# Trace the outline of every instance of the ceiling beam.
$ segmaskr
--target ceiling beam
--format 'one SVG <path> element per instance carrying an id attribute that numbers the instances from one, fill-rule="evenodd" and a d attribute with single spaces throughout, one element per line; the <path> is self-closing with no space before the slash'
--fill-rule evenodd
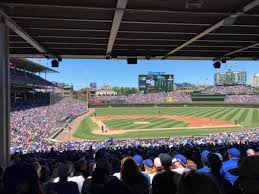
<path id="1" fill-rule="evenodd" d="M 76 59 L 105 59 L 106 57 L 106 55 L 61 55 L 59 56 L 63 58 Z M 213 58 L 211 57 L 195 56 L 191 56 L 185 55 L 187 56 L 169 56 L 168 59 L 171 60 L 213 60 Z M 26 54 L 10 54 L 10 57 L 23 58 L 40 58 L 43 56 L 38 54 L 33 54 L 27 53 L 29 54 L 24 53 Z M 249 60 L 254 59 L 254 57 L 239 57 L 232 60 Z M 113 60 L 120 59 L 127 59 L 128 57 L 129 56 L 118 55 L 120 56 L 116 56 L 116 58 L 112 58 Z M 162 60 L 160 59 L 164 56 L 154 56 L 156 57 L 151 57 L 152 60 Z M 137 58 L 141 60 L 145 60 L 146 58 L 146 56 L 136 56 Z"/>
<path id="2" fill-rule="evenodd" d="M 113 11 L 117 8 L 102 7 L 86 6 L 80 6 L 71 4 L 71 5 L 48 4 L 34 3 L 15 3 L 3 2 L 5 3 L 0 3 L 0 6 L 4 6 L 13 8 L 14 7 L 23 7 L 46 8 L 65 9 L 73 9 L 92 10 L 102 10 Z M 186 11 L 166 10 L 160 10 L 140 9 L 130 9 L 130 8 L 125 11 L 130 12 L 140 12 L 159 13 L 178 14 L 182 14 L 186 15 L 190 14 L 197 15 L 214 15 L 227 16 L 230 14 L 226 12 L 202 12 L 194 11 L 196 12 L 190 11 Z M 259 14 L 244 14 L 245 16 L 258 17 L 259 17 Z"/>
<path id="3" fill-rule="evenodd" d="M 128 1 L 129 0 L 118 0 L 117 3 L 116 9 L 113 20 L 112 27 L 110 33 L 109 39 L 107 47 L 106 55 L 109 56 L 111 55 L 112 51 L 117 35 L 123 17 Z"/>
<path id="4" fill-rule="evenodd" d="M 86 39 L 93 40 L 108 40 L 108 38 L 102 37 L 98 37 L 80 36 L 64 36 L 46 35 L 39 35 L 34 37 L 41 38 L 45 38 L 64 39 Z M 162 38 L 164 39 L 158 38 L 159 39 L 141 38 L 117 38 L 117 40 L 134 41 L 161 41 L 172 42 L 179 41 L 184 42 L 189 40 L 186 39 L 168 39 Z M 209 42 L 232 43 L 250 43 L 252 44 L 257 42 L 258 41 L 244 40 L 234 40 L 226 39 L 228 40 L 214 39 L 200 39 L 195 42 Z M 13 34 L 10 35 L 10 37 L 19 37 L 19 35 Z"/>
<path id="5" fill-rule="evenodd" d="M 56 31 L 67 31 L 86 32 L 110 32 L 110 30 L 102 29 L 93 29 L 75 28 L 58 28 L 40 27 L 30 27 L 26 29 L 33 30 L 37 30 Z M 165 31 L 144 31 L 142 30 L 138 31 L 124 30 L 120 30 L 117 32 L 124 33 L 130 33 L 134 34 L 138 33 L 143 34 L 174 34 L 179 35 L 177 34 L 184 35 L 195 35 L 198 33 L 192 32 L 181 32 L 175 31 L 177 32 Z M 210 33 L 207 35 L 225 36 L 259 36 L 259 34 L 255 33 Z"/>
<path id="6" fill-rule="evenodd" d="M 116 9 L 114 8 L 99 7 L 87 6 L 83 6 L 71 5 L 67 5 L 49 4 L 41 4 L 35 3 L 37 4 L 29 3 L 0 3 L 1 6 L 14 7 L 24 7 L 41 8 L 47 8 L 64 9 L 74 9 L 91 10 L 105 10 L 112 11 Z"/>
<path id="7" fill-rule="evenodd" d="M 95 19 L 79 18 L 62 18 L 50 17 L 46 17 L 30 16 L 17 16 L 13 15 L 9 17 L 13 19 L 17 19 L 34 20 L 38 20 L 55 21 L 66 21 L 70 22 L 74 21 L 79 22 L 95 22 L 106 23 L 110 23 L 113 21 L 111 20 L 103 19 L 99 20 L 101 19 Z"/>
<path id="8" fill-rule="evenodd" d="M 251 45 L 238 49 L 235 50 L 227 53 L 225 54 L 221 57 L 217 59 L 214 60 L 221 60 L 226 59 L 232 55 L 238 53 L 242 52 L 255 47 L 259 46 L 259 42 L 258 42 L 256 43 L 255 43 Z M 257 51 L 253 51 L 251 52 L 255 52 Z"/>
<path id="9" fill-rule="evenodd" d="M 47 50 L 44 48 L 35 40 L 26 32 L 11 19 L 4 11 L 0 9 L 0 15 L 5 18 L 5 21 L 6 25 L 18 35 L 22 38 L 34 48 L 39 51 L 39 52 L 45 56 L 46 54 L 47 56 Z"/>
<path id="10" fill-rule="evenodd" d="M 106 23 L 112 23 L 113 20 L 105 19 L 97 19 L 77 18 L 63 18 L 49 17 L 29 16 L 23 16 L 11 15 L 10 18 L 14 19 L 33 20 L 45 20 L 49 22 L 52 21 L 62 21 L 73 22 L 71 21 L 78 22 L 87 22 Z M 138 24 L 157 25 L 163 25 L 182 26 L 211 26 L 211 24 L 209 23 L 188 23 L 176 22 L 150 21 L 128 21 L 124 20 L 120 22 L 123 24 Z M 259 25 L 245 24 L 234 24 L 231 26 L 235 27 L 252 28 L 258 28 L 259 26 Z M 245 15 L 244 13 L 243 16 Z"/>
<path id="11" fill-rule="evenodd" d="M 253 1 L 242 8 L 241 11 L 237 11 L 236 13 L 232 14 L 229 16 L 223 19 L 212 26 L 199 34 L 195 36 L 186 42 L 179 46 L 174 49 L 168 53 L 162 58 L 164 59 L 185 47 L 191 44 L 201 38 L 212 32 L 225 24 L 227 20 L 231 19 L 236 18 L 242 15 L 246 12 L 247 12 L 255 7 L 259 5 L 259 0 L 255 0 Z"/>

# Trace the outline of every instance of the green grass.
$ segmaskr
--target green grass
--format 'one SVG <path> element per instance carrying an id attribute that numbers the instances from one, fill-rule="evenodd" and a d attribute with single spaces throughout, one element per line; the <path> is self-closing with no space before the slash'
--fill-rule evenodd
<path id="1" fill-rule="evenodd" d="M 127 130 L 132 129 L 143 129 L 162 128 L 183 127 L 188 126 L 186 123 L 180 121 L 172 120 L 174 119 L 148 118 L 145 119 L 139 118 L 135 119 L 117 119 L 109 120 L 104 122 L 108 127 L 109 128 L 118 128 Z M 140 121 L 149 122 L 148 124 L 137 124 L 134 122 L 142 122 Z"/>
<path id="2" fill-rule="evenodd" d="M 96 108 L 95 111 L 98 116 L 114 115 L 131 114 L 159 114 L 157 113 L 164 114 L 189 115 L 197 117 L 209 117 L 221 119 L 234 122 L 236 119 L 239 123 L 243 123 L 244 128 L 259 127 L 259 109 L 251 108 L 227 107 L 111 107 L 109 108 Z M 129 131 L 123 134 L 118 135 L 114 135 L 114 137 L 119 138 L 134 138 L 157 137 L 179 136 L 202 135 L 208 135 L 206 134 L 222 131 L 227 131 L 240 130 L 240 127 L 231 128 L 211 129 L 180 129 L 188 124 L 182 122 L 169 119 L 148 118 L 144 120 L 150 122 L 149 124 L 143 125 L 133 123 L 140 120 L 142 121 L 143 119 L 139 119 L 117 119 L 106 121 L 105 120 L 105 124 L 110 128 L 120 128 L 125 130 L 134 129 L 164 128 L 179 127 L 179 129 L 175 130 L 167 130 L 145 131 Z M 104 139 L 109 136 L 100 136 L 91 134 L 91 130 L 97 129 L 97 126 L 92 122 L 90 118 L 86 118 L 81 124 L 74 135 L 77 137 L 91 139 Z"/>

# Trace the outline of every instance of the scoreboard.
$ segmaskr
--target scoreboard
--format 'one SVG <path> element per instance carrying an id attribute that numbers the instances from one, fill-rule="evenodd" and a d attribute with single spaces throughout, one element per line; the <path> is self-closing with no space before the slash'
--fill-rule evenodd
<path id="1" fill-rule="evenodd" d="M 155 73 L 154 71 L 154 73 L 146 75 L 139 75 L 138 79 L 139 87 L 139 91 L 144 91 L 145 93 L 156 92 L 169 92 L 174 90 L 174 75 L 172 74 L 163 74 Z"/>

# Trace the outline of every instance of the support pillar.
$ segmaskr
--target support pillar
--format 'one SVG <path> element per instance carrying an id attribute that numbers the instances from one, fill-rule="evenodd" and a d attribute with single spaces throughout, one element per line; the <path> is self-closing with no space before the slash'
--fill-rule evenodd
<path id="1" fill-rule="evenodd" d="M 7 167 L 9 163 L 10 157 L 10 134 L 9 136 L 10 121 L 9 117 L 10 111 L 10 77 L 9 62 L 8 33 L 8 29 L 6 25 L 5 24 L 4 20 L 0 15 L 0 165 L 3 167 Z"/>

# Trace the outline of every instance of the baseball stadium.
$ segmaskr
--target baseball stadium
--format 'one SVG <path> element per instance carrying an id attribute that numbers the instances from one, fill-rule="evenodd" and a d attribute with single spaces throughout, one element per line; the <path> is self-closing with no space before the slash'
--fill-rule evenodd
<path id="1" fill-rule="evenodd" d="M 258 64 L 259 0 L 94 0 L 0 0 L 0 193 L 7 194 L 201 194 L 259 194 L 259 71 Z"/>

